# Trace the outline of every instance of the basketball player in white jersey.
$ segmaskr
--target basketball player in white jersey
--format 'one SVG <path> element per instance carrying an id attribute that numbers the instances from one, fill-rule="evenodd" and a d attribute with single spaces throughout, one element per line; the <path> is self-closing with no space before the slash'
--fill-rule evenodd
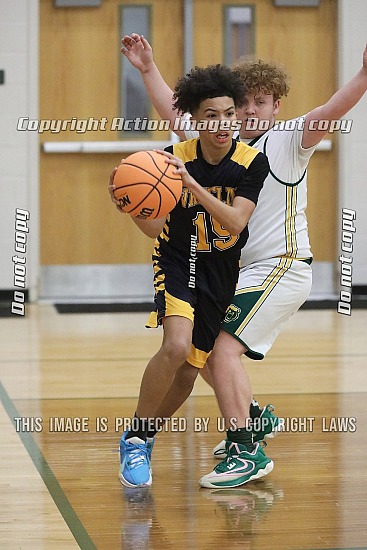
<path id="1" fill-rule="evenodd" d="M 236 113 L 242 122 L 239 138 L 268 155 L 270 171 L 260 195 L 257 207 L 249 223 L 250 237 L 242 252 L 240 276 L 236 293 L 223 321 L 222 328 L 207 362 L 208 369 L 204 378 L 212 385 L 228 429 L 227 438 L 214 449 L 214 453 L 223 459 L 212 472 L 202 477 L 200 485 L 213 488 L 237 486 L 246 473 L 246 460 L 266 434 L 270 435 L 278 420 L 268 408 L 263 409 L 253 400 L 250 382 L 241 360 L 243 354 L 253 359 L 263 359 L 286 322 L 306 300 L 311 290 L 312 274 L 311 268 L 312 256 L 309 242 L 305 210 L 307 202 L 307 165 L 317 145 L 326 134 L 325 123 L 318 130 L 318 121 L 338 120 L 357 104 L 367 89 L 367 46 L 364 51 L 362 67 L 352 80 L 335 93 L 325 104 L 292 121 L 288 121 L 285 127 L 276 123 L 281 97 L 287 95 L 289 89 L 284 71 L 272 63 L 239 61 L 234 67 L 241 75 L 249 91 L 244 106 Z M 133 34 L 123 38 L 121 51 L 140 72 L 152 102 L 161 117 L 177 123 L 177 113 L 172 110 L 172 91 L 162 78 L 153 60 L 152 49 L 144 37 Z M 181 405 L 174 383 L 166 399 L 167 410 L 171 415 Z M 190 130 L 175 132 L 184 140 L 195 136 Z M 248 438 L 249 422 L 252 426 L 252 442 Z M 270 421 L 270 428 L 263 424 L 262 419 Z M 236 426 L 229 421 L 236 418 Z"/>

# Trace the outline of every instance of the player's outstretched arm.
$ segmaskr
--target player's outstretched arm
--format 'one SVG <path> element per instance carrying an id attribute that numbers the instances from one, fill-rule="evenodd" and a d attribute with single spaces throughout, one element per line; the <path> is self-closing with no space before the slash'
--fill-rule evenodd
<path id="1" fill-rule="evenodd" d="M 173 100 L 173 92 L 163 78 L 156 65 L 153 58 L 153 52 L 149 43 L 143 36 L 133 33 L 130 36 L 126 35 L 122 40 L 121 52 L 130 62 L 134 67 L 140 71 L 145 86 L 148 94 L 155 108 L 162 119 L 170 121 L 170 126 L 173 130 L 175 120 L 179 116 L 176 109 L 175 111 L 172 106 Z M 185 135 L 183 131 L 174 131 L 181 139 L 185 139 Z"/>
<path id="2" fill-rule="evenodd" d="M 331 97 L 327 103 L 314 109 L 306 115 L 302 141 L 302 146 L 307 149 L 320 142 L 327 132 L 323 130 L 319 131 L 311 128 L 317 125 L 311 121 L 326 120 L 338 120 L 351 110 L 359 101 L 367 90 L 367 44 L 363 53 L 363 60 L 362 67 L 354 77 Z"/>
<path id="3" fill-rule="evenodd" d="M 161 218 L 150 220 L 145 220 L 132 217 L 132 219 L 134 222 L 145 235 L 151 238 L 156 238 L 161 232 L 163 228 L 166 218 Z M 110 196 L 112 201 L 116 206 L 120 213 L 125 214 L 124 210 L 120 207 L 119 202 L 114 196 L 114 192 L 115 186 L 113 182 L 117 167 L 115 167 L 110 175 L 108 188 Z"/>

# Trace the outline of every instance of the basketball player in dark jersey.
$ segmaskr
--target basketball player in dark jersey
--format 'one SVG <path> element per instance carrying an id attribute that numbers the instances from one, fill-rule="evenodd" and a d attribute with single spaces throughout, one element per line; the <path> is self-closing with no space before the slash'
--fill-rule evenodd
<path id="1" fill-rule="evenodd" d="M 259 193 L 269 170 L 267 157 L 244 143 L 233 140 L 233 124 L 236 120 L 236 111 L 245 96 L 244 85 L 236 73 L 220 65 L 204 68 L 195 68 L 177 83 L 173 104 L 180 113 L 190 112 L 194 120 L 200 122 L 199 138 L 176 144 L 161 152 L 182 178 L 183 188 L 182 198 L 172 212 L 163 220 L 133 220 L 147 235 L 154 236 L 160 231 L 153 254 L 155 297 L 155 310 L 149 319 L 148 326 L 164 325 L 163 345 L 146 367 L 142 380 L 136 413 L 130 430 L 122 435 L 120 446 L 120 479 L 122 484 L 129 487 L 146 486 L 152 483 L 150 463 L 151 446 L 147 442 L 147 434 L 155 431 L 160 424 L 159 409 L 170 386 L 177 377 L 185 379 L 185 399 L 190 393 L 199 370 L 203 367 L 218 335 L 224 315 L 233 295 L 238 277 L 240 253 L 248 238 L 247 224 L 256 205 Z M 252 472 L 256 479 L 272 470 L 272 463 L 259 446 L 255 455 L 249 458 L 256 464 Z M 218 123 L 213 132 L 206 127 L 214 121 Z"/>

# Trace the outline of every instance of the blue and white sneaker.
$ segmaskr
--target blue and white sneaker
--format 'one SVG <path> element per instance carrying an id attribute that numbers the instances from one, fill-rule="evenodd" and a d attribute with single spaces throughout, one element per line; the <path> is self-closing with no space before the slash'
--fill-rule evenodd
<path id="1" fill-rule="evenodd" d="M 124 432 L 120 441 L 120 467 L 119 478 L 122 484 L 126 487 L 136 487 L 151 486 L 152 480 L 149 455 L 146 442 L 137 437 L 130 438 L 126 441 L 125 439 L 127 432 Z"/>

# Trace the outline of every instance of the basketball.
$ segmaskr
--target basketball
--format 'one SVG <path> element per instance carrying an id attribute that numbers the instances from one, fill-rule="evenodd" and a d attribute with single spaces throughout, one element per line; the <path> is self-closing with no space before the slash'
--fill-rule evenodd
<path id="1" fill-rule="evenodd" d="M 181 197 L 182 189 L 181 177 L 174 173 L 175 167 L 165 161 L 166 157 L 154 151 L 142 151 L 133 154 L 122 160 L 114 176 L 114 196 L 119 202 L 119 206 L 127 213 L 134 217 L 142 219 L 153 219 L 166 216 L 176 205 Z"/>

